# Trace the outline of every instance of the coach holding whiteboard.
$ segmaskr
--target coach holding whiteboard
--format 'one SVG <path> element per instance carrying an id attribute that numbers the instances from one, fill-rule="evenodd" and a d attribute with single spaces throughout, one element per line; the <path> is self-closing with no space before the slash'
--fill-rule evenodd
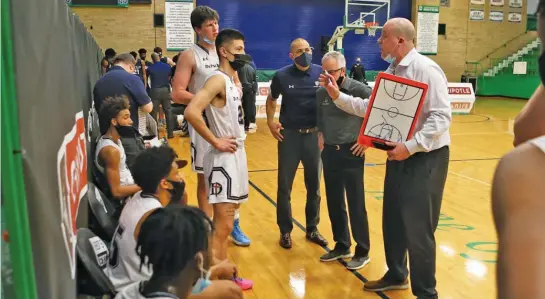
<path id="1" fill-rule="evenodd" d="M 418 53 L 414 46 L 415 28 L 409 20 L 401 18 L 390 19 L 384 26 L 379 41 L 382 57 L 391 64 L 386 72 L 413 80 L 428 84 L 429 89 L 417 122 L 413 139 L 403 143 L 386 143 L 395 147 L 387 152 L 388 157 L 384 187 L 383 220 L 383 232 L 387 265 L 389 270 L 380 280 L 366 282 L 365 291 L 381 291 L 408 288 L 407 251 L 409 255 L 412 293 L 418 298 L 438 298 L 435 275 L 436 267 L 436 244 L 434 234 L 438 223 L 444 187 L 448 171 L 450 138 L 451 110 L 448 95 L 448 82 L 444 73 L 434 61 Z M 369 100 L 364 100 L 341 93 L 334 79 L 329 75 L 321 75 L 320 84 L 324 86 L 336 105 L 347 112 L 364 117 Z"/>

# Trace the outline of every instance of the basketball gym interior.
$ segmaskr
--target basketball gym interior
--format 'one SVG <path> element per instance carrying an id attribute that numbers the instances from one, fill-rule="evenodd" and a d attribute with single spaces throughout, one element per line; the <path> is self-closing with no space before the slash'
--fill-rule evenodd
<path id="1" fill-rule="evenodd" d="M 452 113 L 450 162 L 436 238 L 437 248 L 437 289 L 441 299 L 474 298 L 496 298 L 496 275 L 497 239 L 492 217 L 490 193 L 493 174 L 500 158 L 513 148 L 513 121 L 540 83 L 537 61 L 542 49 L 536 30 L 536 0 L 135 0 L 2 0 L 2 116 L 2 299 L 89 298 L 79 292 L 78 272 L 81 267 L 75 247 L 78 229 L 87 227 L 87 217 L 92 212 L 84 194 L 65 199 L 59 168 L 71 150 L 80 170 L 89 168 L 92 160 L 85 156 L 89 141 L 87 131 L 93 86 L 101 75 L 100 64 L 105 49 L 114 48 L 119 53 L 147 49 L 149 57 L 155 47 L 163 48 L 163 55 L 172 58 L 182 50 L 173 32 L 181 28 L 192 30 L 187 17 L 182 25 L 176 24 L 176 5 L 192 8 L 199 5 L 211 6 L 220 14 L 219 27 L 239 29 L 245 36 L 246 51 L 256 64 L 259 88 L 257 99 L 257 132 L 248 136 L 246 142 L 250 187 L 249 201 L 241 209 L 242 229 L 253 241 L 250 247 L 229 246 L 229 260 L 236 263 L 240 275 L 254 281 L 254 289 L 244 292 L 245 298 L 414 298 L 411 291 L 363 292 L 364 281 L 380 278 L 386 270 L 382 232 L 382 205 L 386 159 L 385 151 L 370 149 L 366 152 L 364 183 L 371 241 L 370 264 L 358 271 L 349 271 L 340 263 L 322 263 L 318 258 L 328 250 L 305 240 L 305 188 L 302 165 L 299 166 L 291 196 L 294 226 L 292 249 L 288 251 L 278 246 L 278 228 L 276 224 L 277 144 L 267 128 L 265 103 L 271 79 L 277 69 L 292 63 L 288 55 L 291 41 L 302 36 L 313 48 L 313 64 L 321 64 L 321 57 L 332 49 L 345 54 L 348 71 L 359 57 L 365 68 L 367 81 L 371 82 L 389 66 L 381 57 L 377 41 L 388 18 L 401 17 L 409 19 L 416 26 L 416 50 L 438 63 L 448 78 Z M 324 197 L 325 191 L 323 177 L 321 183 L 322 201 L 319 231 L 333 244 L 333 236 Z M 178 135 L 168 141 L 182 159 L 190 159 L 189 138 Z M 189 204 L 196 205 L 196 177 L 189 166 L 181 170 L 187 183 Z M 84 190 L 91 177 L 83 172 L 71 185 Z"/>

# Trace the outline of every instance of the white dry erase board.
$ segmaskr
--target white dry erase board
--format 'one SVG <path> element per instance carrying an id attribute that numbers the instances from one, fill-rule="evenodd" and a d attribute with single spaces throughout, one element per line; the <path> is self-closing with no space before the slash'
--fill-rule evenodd
<path id="1" fill-rule="evenodd" d="M 405 142 L 411 138 L 428 89 L 428 85 L 423 83 L 397 76 L 385 73 L 378 73 L 367 110 L 366 115 L 359 134 L 358 143 L 384 150 L 392 149 L 384 143 L 387 142 Z"/>

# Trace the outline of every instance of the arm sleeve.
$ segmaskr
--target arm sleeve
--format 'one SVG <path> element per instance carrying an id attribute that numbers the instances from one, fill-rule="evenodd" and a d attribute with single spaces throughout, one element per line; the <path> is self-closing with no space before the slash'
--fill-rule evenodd
<path id="1" fill-rule="evenodd" d="M 428 93 L 426 96 L 425 105 L 429 106 L 429 113 L 426 117 L 425 121 L 421 130 L 415 132 L 414 137 L 405 144 L 411 155 L 418 152 L 426 152 L 431 150 L 434 140 L 446 132 L 449 128 L 452 120 L 450 102 L 448 95 L 448 84 L 442 73 L 435 67 L 429 67 L 422 75 L 420 81 L 428 84 Z"/>
<path id="2" fill-rule="evenodd" d="M 362 117 L 365 117 L 366 111 L 369 103 L 369 99 L 363 99 L 359 97 L 354 97 L 341 92 L 339 98 L 334 101 L 335 105 L 344 111 L 350 114 Z"/>
<path id="3" fill-rule="evenodd" d="M 278 99 L 281 93 L 281 85 L 278 77 L 278 73 L 274 73 L 276 74 L 274 75 L 270 86 L 270 94 L 273 99 Z"/>

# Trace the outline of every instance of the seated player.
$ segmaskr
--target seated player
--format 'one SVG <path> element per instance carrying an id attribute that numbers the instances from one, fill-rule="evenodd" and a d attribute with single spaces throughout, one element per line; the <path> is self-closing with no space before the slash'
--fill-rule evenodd
<path id="1" fill-rule="evenodd" d="M 211 298 L 238 299 L 243 298 L 241 289 L 234 283 L 228 280 L 211 280 L 218 276 L 233 276 L 234 266 L 228 271 L 213 271 L 210 266 L 213 260 L 212 251 L 212 237 L 213 227 L 211 221 L 200 209 L 192 207 L 184 207 L 180 205 L 170 205 L 164 208 L 155 209 L 142 224 L 138 238 L 137 249 L 142 269 L 153 267 L 153 273 L 150 279 L 142 282 L 133 284 L 117 295 L 115 299 L 174 298 L 184 299 Z"/>
<path id="2" fill-rule="evenodd" d="M 124 130 L 132 130 L 133 121 L 131 121 L 128 98 L 119 96 L 114 98 L 110 97 L 105 99 L 100 109 L 99 116 L 100 129 L 102 136 L 98 139 L 95 151 L 95 164 L 100 173 L 104 176 L 105 180 L 104 184 L 99 184 L 103 188 L 107 188 L 106 193 L 111 195 L 115 198 L 123 200 L 141 190 L 141 188 L 135 184 L 126 162 L 126 156 L 124 148 L 120 139 L 120 136 Z"/>
<path id="3" fill-rule="evenodd" d="M 247 160 L 244 145 L 245 133 L 240 90 L 236 87 L 234 78 L 238 69 L 251 61 L 251 56 L 244 54 L 244 36 L 239 31 L 231 29 L 220 30 L 215 42 L 216 48 L 220 63 L 219 69 L 215 71 L 209 76 L 204 85 L 191 101 L 186 109 L 185 114 L 186 119 L 194 128 L 212 147 L 204 155 L 204 174 L 207 185 L 209 203 L 213 205 L 215 231 L 214 240 L 215 257 L 219 260 L 227 260 L 227 250 L 228 238 L 233 229 L 235 210 L 244 202 L 248 201 L 248 179 Z M 254 284 L 250 281 L 241 279 L 236 281 L 244 289 L 249 289 Z M 210 127 L 209 129 L 202 115 L 204 110 Z"/>

